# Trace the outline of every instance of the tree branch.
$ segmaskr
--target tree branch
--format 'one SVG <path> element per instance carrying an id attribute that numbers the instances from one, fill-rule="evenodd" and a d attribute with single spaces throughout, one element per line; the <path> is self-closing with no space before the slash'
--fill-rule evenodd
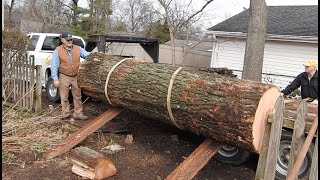
<path id="1" fill-rule="evenodd" d="M 183 23 L 178 27 L 181 27 L 185 24 L 191 19 L 198 14 L 203 11 L 206 7 L 208 5 L 215 0 L 208 0 L 204 6 L 198 11 L 192 15 Z"/>
<path id="2" fill-rule="evenodd" d="M 70 6 L 58 0 L 54 0 L 56 1 L 64 6 L 65 6 L 69 8 L 73 11 L 75 11 L 73 10 L 75 9 Z M 76 6 L 78 5 L 76 4 L 75 4 Z"/>

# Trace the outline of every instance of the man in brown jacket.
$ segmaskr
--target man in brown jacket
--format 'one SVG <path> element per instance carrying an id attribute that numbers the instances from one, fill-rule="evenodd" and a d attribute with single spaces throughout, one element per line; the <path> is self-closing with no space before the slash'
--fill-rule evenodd
<path id="1" fill-rule="evenodd" d="M 87 120 L 89 118 L 83 114 L 83 108 L 81 100 L 81 91 L 77 83 L 77 76 L 80 64 L 80 58 L 86 58 L 90 53 L 85 50 L 79 46 L 73 44 L 73 40 L 72 35 L 68 32 L 66 32 L 61 35 L 61 39 L 62 45 L 59 46 L 54 50 L 51 63 L 51 75 L 54 81 L 54 86 L 59 88 L 60 96 L 61 100 L 62 112 L 61 119 L 70 118 L 70 105 L 68 100 L 70 87 L 72 92 L 74 108 L 73 119 Z M 57 75 L 59 71 L 59 76 Z"/>

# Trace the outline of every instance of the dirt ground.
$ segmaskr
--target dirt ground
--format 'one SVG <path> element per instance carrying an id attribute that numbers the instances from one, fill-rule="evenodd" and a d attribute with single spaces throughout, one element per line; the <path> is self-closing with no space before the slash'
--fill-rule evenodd
<path id="1" fill-rule="evenodd" d="M 92 134 L 76 146 L 85 146 L 104 154 L 112 160 L 117 169 L 116 175 L 107 179 L 114 180 L 159 180 L 163 179 L 173 171 L 205 138 L 180 130 L 175 127 L 156 120 L 146 118 L 140 115 L 127 111 L 123 111 L 118 117 L 114 118 L 111 122 L 124 128 L 125 132 L 97 132 Z M 4 153 L 5 149 L 2 149 L 2 179 L 11 180 L 51 180 L 64 179 L 77 180 L 82 178 L 72 173 L 71 170 L 72 165 L 69 159 L 68 152 L 50 160 L 46 160 L 43 155 L 27 149 L 19 151 L 13 152 L 14 156 L 10 161 L 4 161 Z M 252 154 L 248 162 L 239 166 L 232 166 L 223 164 L 213 159 L 192 179 L 199 180 L 247 180 L 254 179 L 258 158 Z M 92 100 L 87 100 L 84 105 L 84 112 L 91 120 L 110 108 L 107 104 Z M 111 144 L 117 144 L 126 148 L 114 154 L 108 154 L 102 149 Z M 54 108 L 58 107 L 53 114 L 58 114 L 60 109 L 59 103 L 50 103 L 44 97 L 42 103 L 45 111 L 49 111 L 49 105 L 53 105 Z M 55 125 L 61 126 L 64 132 L 68 128 L 75 128 L 66 120 Z M 133 136 L 133 143 L 124 143 L 128 134 Z"/>

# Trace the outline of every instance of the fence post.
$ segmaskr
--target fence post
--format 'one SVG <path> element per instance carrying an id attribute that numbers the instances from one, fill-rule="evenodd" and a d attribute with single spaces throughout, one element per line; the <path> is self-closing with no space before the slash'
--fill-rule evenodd
<path id="1" fill-rule="evenodd" d="M 41 111 L 42 110 L 41 105 L 41 94 L 42 90 L 41 75 L 41 65 L 36 65 L 36 82 L 35 99 L 35 112 L 37 113 Z"/>

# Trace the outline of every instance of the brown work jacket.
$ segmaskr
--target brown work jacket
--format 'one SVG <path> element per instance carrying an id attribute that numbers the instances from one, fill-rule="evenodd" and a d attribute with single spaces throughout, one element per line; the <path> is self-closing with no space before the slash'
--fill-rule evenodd
<path id="1" fill-rule="evenodd" d="M 60 45 L 57 49 L 58 54 L 60 62 L 59 68 L 59 72 L 65 75 L 73 77 L 77 75 L 80 65 L 80 47 L 74 44 L 71 50 L 72 56 L 72 61 L 71 61 L 67 51 L 69 51 L 62 46 L 64 45 Z"/>

